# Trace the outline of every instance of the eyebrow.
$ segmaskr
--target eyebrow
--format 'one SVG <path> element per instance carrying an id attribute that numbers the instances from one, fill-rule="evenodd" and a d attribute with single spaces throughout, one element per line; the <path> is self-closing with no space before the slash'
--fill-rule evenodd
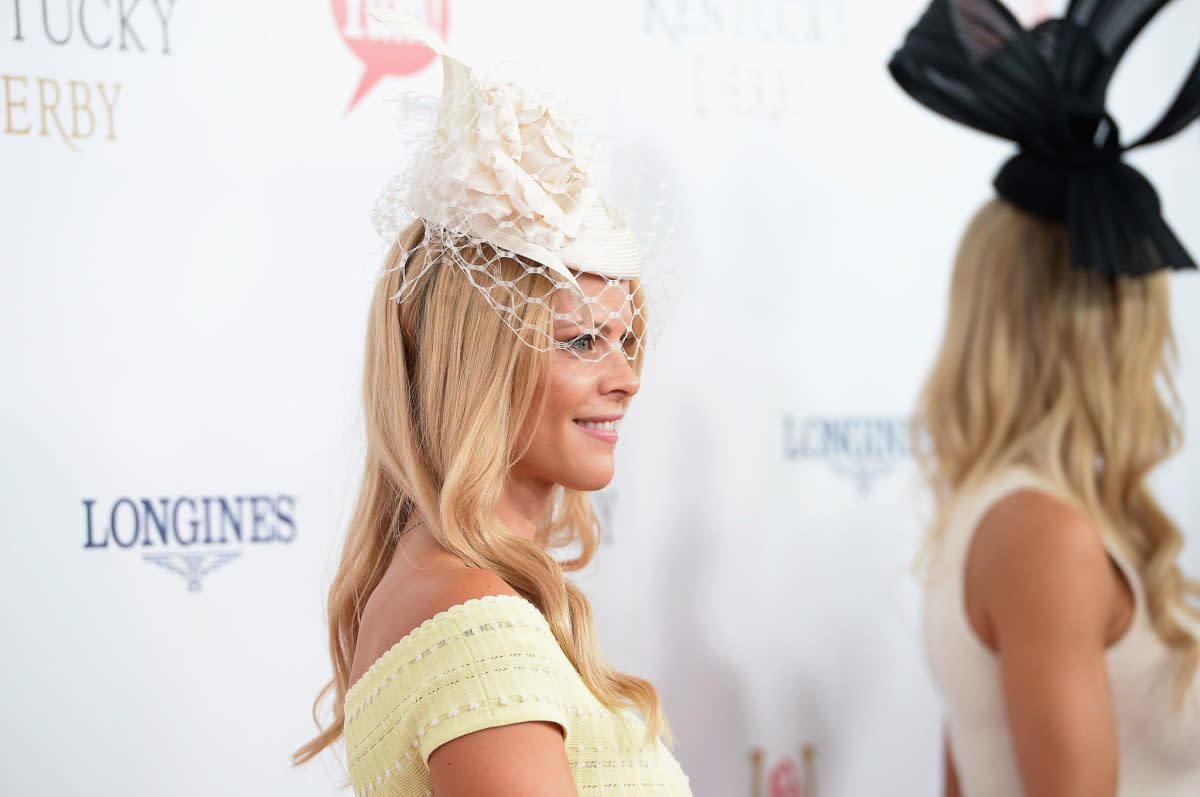
<path id="1" fill-rule="evenodd" d="M 555 324 L 556 328 L 560 325 L 568 325 L 583 330 L 588 328 L 578 321 L 567 319 L 556 319 Z M 598 331 L 606 336 L 613 331 L 612 328 L 615 322 L 621 319 L 611 319 L 599 328 L 593 327 L 591 329 Z M 626 333 L 632 333 L 632 324 L 623 324 L 623 331 Z"/>

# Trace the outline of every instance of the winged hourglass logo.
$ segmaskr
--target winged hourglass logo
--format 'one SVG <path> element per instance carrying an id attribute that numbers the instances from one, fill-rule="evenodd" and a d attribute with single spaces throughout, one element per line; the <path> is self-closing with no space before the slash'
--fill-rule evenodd
<path id="1" fill-rule="evenodd" d="M 185 577 L 190 591 L 199 591 L 202 586 L 201 579 L 216 569 L 240 556 L 240 552 L 229 551 L 210 554 L 194 553 L 144 554 L 144 559 Z"/>

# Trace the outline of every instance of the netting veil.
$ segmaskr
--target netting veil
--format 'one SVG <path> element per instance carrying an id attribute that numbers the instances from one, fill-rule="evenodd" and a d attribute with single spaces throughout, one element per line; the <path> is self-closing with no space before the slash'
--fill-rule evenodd
<path id="1" fill-rule="evenodd" d="M 617 352 L 633 359 L 646 343 L 645 300 L 642 276 L 644 253 L 628 222 L 602 197 L 576 132 L 549 96 L 527 92 L 513 83 L 484 81 L 425 26 L 398 12 L 370 11 L 373 16 L 406 37 L 429 46 L 441 57 L 444 73 L 443 92 L 432 131 L 420 138 L 411 168 L 391 180 L 371 212 L 377 231 L 392 243 L 416 220 L 423 222 L 424 236 L 411 252 L 421 251 L 423 257 L 402 256 L 403 280 L 395 299 L 401 302 L 429 267 L 458 267 L 524 343 L 540 350 L 563 349 L 585 359 L 598 359 Z M 547 311 L 530 313 L 529 304 L 539 305 Z"/>
<path id="2" fill-rule="evenodd" d="M 1000 196 L 1029 211 L 1066 222 L 1072 261 L 1077 268 L 1137 277 L 1163 268 L 1196 268 L 1195 263 L 1162 217 L 1158 195 L 1149 180 L 1122 159 L 1124 153 L 1176 134 L 1200 116 L 1200 57 L 1173 102 L 1152 129 L 1131 144 L 1121 145 L 1117 124 L 1105 107 L 1107 87 L 1119 62 L 1136 36 L 1169 0 L 1071 0 L 1062 19 L 1049 19 L 1026 31 L 1000 0 L 934 0 L 888 65 L 892 75 L 905 91 L 930 109 L 957 122 L 1017 143 L 1021 149 L 996 176 L 995 186 Z"/>

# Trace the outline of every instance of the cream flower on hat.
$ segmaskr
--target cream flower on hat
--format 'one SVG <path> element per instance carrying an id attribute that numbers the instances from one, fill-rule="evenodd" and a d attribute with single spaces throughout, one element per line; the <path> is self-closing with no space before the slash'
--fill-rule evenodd
<path id="1" fill-rule="evenodd" d="M 578 146 L 574 131 L 557 120 L 548 105 L 536 101 L 508 86 L 474 89 L 479 95 L 475 123 L 438 131 L 438 145 L 425 156 L 431 158 L 426 175 L 434 185 L 433 193 L 442 206 L 428 208 L 428 214 L 452 228 L 464 223 L 470 231 L 485 237 L 500 226 L 511 225 L 529 242 L 553 251 L 566 247 L 578 237 L 584 218 L 584 205 L 591 192 L 591 178 L 577 154 Z M 430 185 L 416 187 L 421 194 L 427 193 Z"/>
<path id="2" fill-rule="evenodd" d="M 452 232 L 476 237 L 513 254 L 530 258 L 571 282 L 572 270 L 618 279 L 638 277 L 644 257 L 630 228 L 598 194 L 575 131 L 547 99 L 534 97 L 510 83 L 486 84 L 428 28 L 398 12 L 376 10 L 370 14 L 407 37 L 427 45 L 443 58 L 444 86 L 432 141 L 418 155 L 410 179 L 408 205 L 420 218 Z"/>

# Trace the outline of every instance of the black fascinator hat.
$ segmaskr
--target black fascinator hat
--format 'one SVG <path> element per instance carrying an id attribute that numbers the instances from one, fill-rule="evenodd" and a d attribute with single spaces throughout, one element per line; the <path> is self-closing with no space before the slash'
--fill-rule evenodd
<path id="1" fill-rule="evenodd" d="M 1193 269 L 1197 266 L 1163 219 L 1157 193 L 1149 180 L 1122 159 L 1125 152 L 1172 137 L 1200 116 L 1200 57 L 1173 102 L 1149 132 L 1129 145 L 1121 145 L 1117 125 L 1105 108 L 1106 91 L 1116 67 L 1135 37 L 1169 0 L 1071 0 L 1063 18 L 1047 20 L 1027 31 L 999 0 L 934 0 L 888 65 L 892 76 L 908 94 L 932 110 L 959 123 L 1015 142 L 1021 149 L 999 172 L 994 184 L 1000 196 L 1025 210 L 1066 223 L 1072 262 L 1076 268 L 1137 277 L 1164 268 Z"/>

